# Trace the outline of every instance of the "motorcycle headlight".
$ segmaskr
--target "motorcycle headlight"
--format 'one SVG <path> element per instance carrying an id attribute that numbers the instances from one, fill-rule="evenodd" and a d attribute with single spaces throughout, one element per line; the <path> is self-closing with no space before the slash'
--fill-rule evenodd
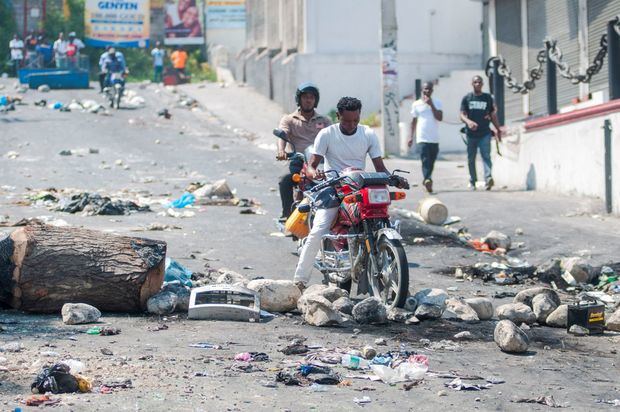
<path id="1" fill-rule="evenodd" d="M 369 204 L 390 204 L 390 195 L 388 189 L 369 189 L 368 192 Z"/>

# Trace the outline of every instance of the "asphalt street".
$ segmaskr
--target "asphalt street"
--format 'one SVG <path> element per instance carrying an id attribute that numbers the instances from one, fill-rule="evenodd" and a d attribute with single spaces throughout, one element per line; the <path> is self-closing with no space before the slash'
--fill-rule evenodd
<path id="1" fill-rule="evenodd" d="M 444 321 L 426 322 L 419 326 L 369 326 L 354 334 L 351 327 L 321 329 L 300 325 L 299 316 L 282 316 L 269 323 L 249 326 L 232 322 L 192 322 L 178 316 L 162 320 L 150 316 L 105 314 L 105 321 L 123 329 L 123 334 L 95 341 L 80 333 L 80 328 L 64 326 L 58 316 L 35 316 L 8 310 L 0 312 L 5 333 L 0 333 L 0 341 L 20 340 L 26 349 L 18 354 L 3 354 L 9 367 L 0 372 L 0 402 L 11 409 L 29 394 L 29 383 L 46 360 L 39 354 L 51 345 L 63 357 L 77 357 L 89 365 L 87 373 L 100 378 L 124 375 L 133 377 L 135 388 L 109 394 L 62 395 L 61 410 L 356 410 L 362 408 L 352 400 L 367 395 L 373 400 L 363 408 L 370 410 L 435 410 L 439 407 L 462 410 L 545 410 L 547 405 L 511 403 L 511 398 L 550 395 L 573 410 L 605 409 L 594 400 L 617 398 L 619 377 L 617 348 L 620 338 L 616 333 L 597 338 L 574 338 L 561 329 L 533 328 L 533 349 L 522 357 L 501 353 L 493 342 L 493 322 L 470 325 Z M 278 177 L 286 166 L 275 161 L 275 138 L 269 135 L 282 113 L 277 106 L 248 88 L 204 83 L 170 90 L 154 85 L 129 85 L 129 89 L 146 99 L 145 108 L 113 110 L 107 115 L 75 111 L 65 112 L 33 106 L 38 99 L 68 103 L 73 99 L 91 99 L 105 103 L 95 90 L 28 91 L 15 112 L 0 113 L 0 223 L 41 216 L 107 232 L 166 240 L 169 256 L 196 272 L 226 267 L 251 277 L 291 279 L 296 262 L 294 241 L 278 236 L 274 221 L 279 215 Z M 513 241 L 524 243 L 510 255 L 536 265 L 551 257 L 584 256 L 595 265 L 618 261 L 620 219 L 603 214 L 603 200 L 530 192 L 500 185 L 491 192 L 468 190 L 465 163 L 461 155 L 440 159 L 435 172 L 436 194 L 461 221 L 453 225 L 479 237 L 494 229 L 512 235 Z M 376 382 L 354 379 L 351 387 L 330 388 L 325 394 L 294 387 L 266 388 L 258 382 L 275 374 L 267 369 L 257 373 L 232 373 L 226 368 L 233 353 L 255 349 L 271 353 L 274 360 L 288 361 L 275 351 L 286 341 L 277 337 L 300 334 L 327 347 L 360 347 L 380 336 L 388 339 L 390 349 L 404 346 L 430 355 L 432 370 L 502 377 L 507 383 L 479 392 L 443 391 L 445 379 L 433 378 L 408 391 Z M 528 285 L 502 286 L 477 280 L 456 283 L 453 277 L 440 274 L 455 267 L 497 259 L 469 249 L 428 239 L 406 248 L 411 270 L 411 293 L 424 287 L 452 288 L 451 296 L 493 295 L 500 290 L 518 291 Z M 150 204 L 154 212 L 117 216 L 85 216 L 52 211 L 25 201 L 27 195 L 51 188 L 73 188 Z M 225 178 L 238 197 L 258 200 L 258 214 L 240 214 L 241 208 L 232 206 L 200 206 L 187 209 L 194 216 L 183 218 L 169 216 L 161 204 L 181 196 L 190 182 L 210 182 Z M 426 348 L 418 341 L 423 338 L 439 341 L 469 329 L 475 340 L 459 344 L 460 350 Z M 412 170 L 410 182 L 420 184 L 420 164 L 416 159 L 388 158 L 387 167 Z M 413 211 L 424 194 L 420 185 L 411 189 L 400 207 Z M 201 340 L 224 344 L 225 350 L 210 352 L 186 347 Z M 179 95 L 186 94 L 200 102 L 195 109 L 178 106 Z M 145 231 L 153 222 L 179 227 L 168 231 Z M 12 81 L 3 80 L 1 93 L 13 94 Z M 168 322 L 169 330 L 146 332 L 160 322 Z M 105 346 L 113 349 L 114 357 L 102 356 L 97 349 Z M 168 107 L 173 118 L 165 119 L 156 112 Z M 138 360 L 146 353 L 155 355 L 153 361 Z M 75 150 L 73 156 L 60 155 L 62 150 Z M 15 228 L 5 225 L 0 231 L 7 234 Z M 208 369 L 207 378 L 194 374 Z M 493 304 L 511 301 L 499 298 Z M 320 282 L 317 272 L 312 282 Z"/>

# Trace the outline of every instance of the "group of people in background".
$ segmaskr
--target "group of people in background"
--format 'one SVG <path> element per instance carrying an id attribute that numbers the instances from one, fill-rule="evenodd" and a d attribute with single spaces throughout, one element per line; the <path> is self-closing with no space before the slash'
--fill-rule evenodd
<path id="1" fill-rule="evenodd" d="M 460 120 L 465 124 L 464 131 L 466 138 L 469 178 L 469 186 L 471 190 L 476 190 L 477 177 L 476 166 L 476 158 L 479 151 L 483 161 L 485 190 L 490 190 L 494 185 L 492 174 L 491 147 L 491 139 L 501 140 L 501 130 L 496 114 L 495 104 L 491 95 L 482 91 L 483 81 L 482 76 L 473 76 L 472 81 L 472 91 L 463 97 L 460 106 Z M 411 137 L 408 142 L 410 147 L 415 140 L 419 147 L 422 166 L 423 185 L 429 193 L 433 193 L 433 185 L 432 174 L 439 151 L 439 124 L 443 119 L 442 103 L 437 99 L 432 98 L 433 90 L 433 82 L 427 82 L 423 85 L 421 98 L 413 102 L 412 107 Z M 490 124 L 494 124 L 495 130 L 491 130 Z"/>
<path id="2" fill-rule="evenodd" d="M 151 54 L 153 62 L 153 81 L 158 83 L 163 81 L 164 66 L 164 62 L 166 54 L 166 50 L 162 46 L 161 42 L 157 41 L 154 48 L 151 50 Z M 170 56 L 171 63 L 176 76 L 181 80 L 185 80 L 187 76 L 186 67 L 188 58 L 188 54 L 182 46 L 177 46 Z"/>
<path id="3" fill-rule="evenodd" d="M 63 32 L 59 33 L 58 37 L 51 45 L 44 33 L 31 31 L 23 40 L 15 33 L 9 44 L 11 65 L 15 75 L 21 67 L 36 68 L 48 68 L 52 67 L 63 68 L 78 67 L 79 61 L 80 51 L 85 47 L 84 43 L 76 36 L 75 32 L 70 32 L 66 39 Z"/>

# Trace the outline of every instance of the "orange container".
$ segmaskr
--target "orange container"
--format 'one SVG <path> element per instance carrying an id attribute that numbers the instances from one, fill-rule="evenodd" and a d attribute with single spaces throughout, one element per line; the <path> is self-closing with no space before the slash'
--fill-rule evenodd
<path id="1" fill-rule="evenodd" d="M 289 217 L 285 223 L 285 228 L 287 232 L 289 232 L 298 238 L 305 238 L 309 233 L 309 227 L 307 222 L 308 218 L 308 213 L 302 213 L 296 208 L 293 212 Z M 308 204 L 307 198 L 300 203 L 300 205 Z"/>

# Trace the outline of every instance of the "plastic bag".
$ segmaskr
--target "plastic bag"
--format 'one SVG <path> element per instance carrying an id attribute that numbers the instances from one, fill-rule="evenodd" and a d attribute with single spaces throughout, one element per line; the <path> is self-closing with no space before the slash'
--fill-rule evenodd
<path id="1" fill-rule="evenodd" d="M 51 392 L 55 394 L 62 393 L 70 393 L 77 392 L 79 389 L 78 381 L 74 376 L 69 373 L 70 369 L 66 364 L 56 364 L 49 368 L 44 368 L 31 385 L 31 389 L 33 393 L 38 393 L 43 394 L 47 392 Z"/>
<path id="2" fill-rule="evenodd" d="M 164 282 L 170 282 L 179 281 L 183 285 L 188 287 L 192 287 L 191 276 L 192 272 L 177 262 L 169 258 L 165 258 L 165 271 Z"/>
<path id="3" fill-rule="evenodd" d="M 167 207 L 178 208 L 184 208 L 191 205 L 196 201 L 196 197 L 192 194 L 188 192 L 184 192 L 182 196 L 170 202 L 167 206 Z"/>

